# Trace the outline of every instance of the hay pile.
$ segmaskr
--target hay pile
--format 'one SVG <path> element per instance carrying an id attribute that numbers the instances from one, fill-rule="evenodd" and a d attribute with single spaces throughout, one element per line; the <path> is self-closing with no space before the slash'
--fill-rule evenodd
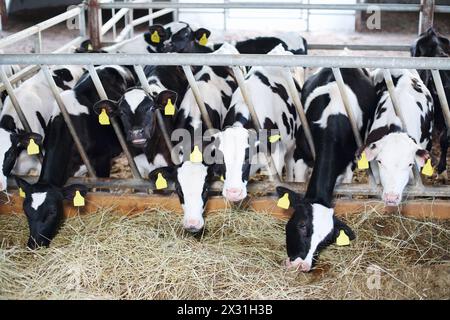
<path id="1" fill-rule="evenodd" d="M 359 238 L 348 247 L 330 247 L 322 253 L 316 269 L 308 275 L 286 270 L 280 266 L 285 257 L 284 234 L 284 222 L 267 214 L 230 210 L 207 216 L 207 230 L 202 236 L 194 237 L 181 229 L 181 216 L 154 210 L 130 217 L 116 215 L 109 209 L 92 215 L 68 219 L 49 249 L 32 252 L 24 248 L 28 234 L 26 219 L 22 216 L 0 216 L 0 298 L 48 298 L 179 299 L 264 299 L 268 298 L 281 299 L 333 298 L 340 299 L 409 298 L 413 299 L 450 298 L 450 221 L 442 222 L 418 221 L 396 215 L 386 217 L 372 211 L 350 217 L 349 222 Z M 376 283 L 370 276 L 380 273 L 380 287 L 369 289 L 366 282 Z"/>

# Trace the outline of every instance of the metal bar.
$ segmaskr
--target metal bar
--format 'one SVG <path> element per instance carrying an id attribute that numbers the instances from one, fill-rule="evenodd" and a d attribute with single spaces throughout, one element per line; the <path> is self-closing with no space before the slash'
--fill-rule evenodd
<path id="1" fill-rule="evenodd" d="M 408 132 L 407 124 L 405 120 L 404 116 L 400 108 L 399 102 L 395 93 L 395 87 L 392 78 L 391 73 L 389 69 L 384 69 L 383 72 L 384 78 L 388 91 L 390 97 L 396 114 L 399 118 L 401 122 L 403 129 Z M 423 184 L 420 175 L 420 168 L 415 164 L 413 169 L 415 186 L 419 188 L 423 188 Z"/>
<path id="2" fill-rule="evenodd" d="M 175 53 L 171 54 L 159 53 L 150 54 L 100 53 L 81 53 L 76 55 L 58 54 L 2 54 L 0 64 L 20 64 L 75 65 L 98 64 L 133 65 L 137 64 L 144 65 L 190 65 L 201 66 L 205 65 L 216 66 L 252 66 L 250 65 L 289 67 L 297 66 L 310 67 L 355 68 L 365 67 L 370 68 L 399 69 L 429 69 L 450 70 L 450 59 L 446 58 L 411 57 L 385 57 L 329 56 L 291 55 L 287 56 L 242 54 L 238 55 L 218 55 L 191 53 Z"/>
<path id="3" fill-rule="evenodd" d="M 201 113 L 202 118 L 206 125 L 208 129 L 213 129 L 214 127 L 213 126 L 203 99 L 191 69 L 190 66 L 187 66 L 183 65 L 182 67 L 193 93 L 199 109 Z"/>
<path id="4" fill-rule="evenodd" d="M 130 35 L 132 27 L 131 25 L 132 19 L 130 19 L 130 15 L 129 14 L 132 9 L 129 9 L 129 10 L 125 16 L 124 17 L 124 21 L 126 28 L 125 26 L 124 30 L 127 30 L 125 34 L 124 40 L 125 39 L 130 39 Z M 125 0 L 127 4 L 129 2 L 131 2 Z M 122 32 L 124 32 L 123 29 Z"/>
<path id="5" fill-rule="evenodd" d="M 139 18 L 132 21 L 131 24 L 131 25 L 136 26 L 141 24 L 147 22 L 147 21 L 152 22 L 153 20 L 154 19 L 172 12 L 175 10 L 173 9 L 164 9 L 159 11 L 158 11 L 145 16 Z"/>
<path id="6" fill-rule="evenodd" d="M 61 22 L 65 21 L 78 15 L 80 12 L 83 5 L 79 5 L 78 7 L 70 10 L 40 23 L 4 38 L 0 40 L 0 48 L 6 47 L 12 44 L 25 39 L 39 32 L 49 28 Z"/>
<path id="7" fill-rule="evenodd" d="M 35 34 L 34 45 L 34 53 L 41 53 L 42 51 L 42 35 L 40 31 L 39 32 Z"/>
<path id="8" fill-rule="evenodd" d="M 242 71 L 239 67 L 232 67 L 233 72 L 234 74 L 243 98 L 248 109 L 250 113 L 251 119 L 256 130 L 259 133 L 262 127 L 257 116 L 257 114 L 252 101 L 246 87 L 244 77 Z M 281 174 L 277 171 L 273 161 L 272 155 L 267 156 L 265 153 L 264 156 L 267 162 L 267 167 L 270 174 L 270 178 L 275 180 L 277 182 L 281 182 Z"/>
<path id="9" fill-rule="evenodd" d="M 89 37 L 91 41 L 92 45 L 95 50 L 99 50 L 101 47 L 101 41 L 100 36 L 101 38 L 100 25 L 100 14 L 99 1 L 97 0 L 89 0 L 88 3 L 88 21 Z"/>
<path id="10" fill-rule="evenodd" d="M 431 27 L 433 26 L 434 16 L 434 14 L 435 0 L 421 0 L 421 9 L 419 15 L 419 20 L 418 33 L 419 35 L 427 30 Z"/>
<path id="11" fill-rule="evenodd" d="M 6 75 L 4 68 L 0 68 L 0 78 L 5 86 L 9 97 L 16 112 L 22 124 L 24 129 L 28 132 L 32 132 L 31 128 L 26 118 L 16 97 L 12 86 Z"/>
<path id="12" fill-rule="evenodd" d="M 308 45 L 308 50 L 342 50 L 346 48 L 350 50 L 359 51 L 410 51 L 410 45 L 377 45 L 355 44 L 316 44 L 312 43 Z"/>
<path id="13" fill-rule="evenodd" d="M 130 9 L 122 8 L 124 9 L 120 9 L 117 13 L 113 14 L 111 18 L 101 27 L 101 32 L 100 30 L 101 35 L 107 34 L 106 33 L 113 27 L 115 28 L 118 21 L 127 14 Z M 114 10 L 116 9 L 111 9 Z"/>
<path id="14" fill-rule="evenodd" d="M 134 26 L 133 21 L 134 13 L 134 9 L 130 9 L 129 13 L 128 13 L 130 28 L 130 30 L 128 38 L 132 38 L 134 35 Z"/>
<path id="15" fill-rule="evenodd" d="M 436 89 L 439 99 L 447 128 L 450 128 L 450 112 L 449 105 L 444 89 L 440 73 L 438 70 L 431 70 L 432 75 Z"/>
<path id="16" fill-rule="evenodd" d="M 141 178 L 139 170 L 138 170 L 133 157 L 129 151 L 128 146 L 121 130 L 120 126 L 115 117 L 110 117 L 110 122 L 121 146 L 129 163 L 132 173 L 135 178 Z M 99 95 L 100 99 L 104 100 L 108 99 L 106 92 L 96 71 L 92 64 L 88 66 L 88 70 L 95 87 Z"/>
<path id="17" fill-rule="evenodd" d="M 117 27 L 115 22 L 112 27 L 113 29 L 113 41 L 115 41 L 117 34 Z M 115 15 L 116 11 L 115 9 L 111 9 L 112 11 L 112 18 Z M 103 31 L 102 29 L 102 33 L 103 35 Z"/>
<path id="18" fill-rule="evenodd" d="M 87 34 L 86 29 L 86 20 L 85 16 L 86 10 L 85 6 L 83 6 L 80 11 L 79 16 L 79 23 L 80 37 L 85 38 Z"/>
<path id="19" fill-rule="evenodd" d="M 126 39 L 128 36 L 132 27 L 130 23 L 123 28 L 119 34 L 116 39 L 117 42 L 120 42 Z"/>
<path id="20" fill-rule="evenodd" d="M 163 135 L 164 140 L 168 149 L 172 154 L 173 146 L 173 145 L 166 127 L 160 110 L 156 109 L 155 111 L 157 118 L 158 125 Z M 142 66 L 138 65 L 135 65 L 134 67 L 142 87 L 147 93 L 147 94 L 151 94 L 151 90 L 146 77 L 145 76 Z M 176 162 L 178 161 L 179 163 L 179 158 L 175 157 L 176 161 L 172 161 L 176 164 L 180 164 Z"/>
<path id="21" fill-rule="evenodd" d="M 58 89 L 51 74 L 48 66 L 41 66 L 47 81 L 54 97 L 57 103 L 62 115 L 71 135 L 82 160 L 86 167 L 88 172 L 91 177 L 96 178 L 95 170 L 93 168 L 88 157 L 83 145 L 80 140 L 73 125 L 70 115 L 67 110 L 65 105 L 60 96 L 59 90 Z"/>
<path id="22" fill-rule="evenodd" d="M 171 8 L 184 9 L 194 8 L 215 9 L 271 9 L 299 9 L 322 10 L 362 10 L 366 11 L 372 4 L 363 3 L 355 4 L 311 4 L 287 2 L 239 2 L 217 3 L 207 3 L 203 2 L 197 3 L 162 2 L 144 2 L 135 2 L 101 3 L 101 8 L 108 9 L 114 8 L 153 9 Z M 419 12 L 421 8 L 420 4 L 376 4 L 380 11 L 403 12 Z M 446 6 L 440 6 L 439 10 L 447 10 Z"/>
<path id="23" fill-rule="evenodd" d="M 292 76 L 288 69 L 284 69 L 283 72 L 288 85 L 288 89 L 300 118 L 300 119 L 305 136 L 314 160 L 316 159 L 316 152 L 313 139 L 308 121 L 306 116 L 305 111 L 300 99 L 299 94 L 296 87 Z"/>

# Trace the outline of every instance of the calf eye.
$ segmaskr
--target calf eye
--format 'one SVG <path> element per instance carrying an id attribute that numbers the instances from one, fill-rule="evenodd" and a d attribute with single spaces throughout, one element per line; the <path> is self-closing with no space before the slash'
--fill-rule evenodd
<path id="1" fill-rule="evenodd" d="M 410 162 L 409 167 L 412 167 L 414 164 L 415 163 L 411 163 Z"/>

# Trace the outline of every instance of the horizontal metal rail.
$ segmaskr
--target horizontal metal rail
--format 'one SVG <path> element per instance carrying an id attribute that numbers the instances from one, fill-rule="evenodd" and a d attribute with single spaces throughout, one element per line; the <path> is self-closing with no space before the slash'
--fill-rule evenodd
<path id="1" fill-rule="evenodd" d="M 119 53 L 115 54 L 103 53 L 81 53 L 76 55 L 64 54 L 5 54 L 0 56 L 0 65 L 20 64 L 69 65 L 103 64 L 126 65 L 185 65 L 236 66 L 249 66 L 253 65 L 264 66 L 293 67 L 297 66 L 310 67 L 360 68 L 409 69 L 427 69 L 450 70 L 450 58 L 404 57 L 371 57 L 349 56 L 317 56 L 299 55 L 285 56 L 281 57 L 277 55 L 260 55 L 243 54 L 239 55 L 181 54 L 166 54 L 162 53 L 146 54 L 129 54 Z"/>
<path id="2" fill-rule="evenodd" d="M 100 8 L 105 9 L 118 9 L 122 8 L 139 9 L 162 9 L 166 8 L 187 9 L 191 8 L 202 9 L 295 9 L 318 10 L 364 10 L 364 11 L 375 6 L 381 11 L 396 12 L 420 12 L 422 7 L 420 4 L 370 4 L 366 3 L 350 4 L 332 4 L 334 3 L 322 4 L 292 3 L 282 2 L 268 2 L 264 3 L 252 2 L 237 2 L 215 3 L 184 3 L 162 2 L 115 2 L 113 3 L 100 3 Z M 435 8 L 435 12 L 440 13 L 450 13 L 450 6 L 442 5 L 437 5 Z"/>
<path id="3" fill-rule="evenodd" d="M 308 50 L 341 50 L 346 49 L 358 51 L 410 51 L 410 45 L 380 45 L 358 44 L 320 44 L 308 43 Z"/>

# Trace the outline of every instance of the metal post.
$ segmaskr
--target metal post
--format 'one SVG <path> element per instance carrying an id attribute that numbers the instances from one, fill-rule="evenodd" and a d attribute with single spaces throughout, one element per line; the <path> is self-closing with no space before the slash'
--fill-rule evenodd
<path id="1" fill-rule="evenodd" d="M 65 122 L 74 141 L 76 147 L 79 153 L 82 160 L 86 167 L 88 172 L 91 177 L 96 178 L 95 171 L 92 166 L 85 150 L 76 132 L 69 114 L 62 100 L 58 89 L 47 65 L 40 66 L 41 67 L 54 97 L 57 103 Z"/>
<path id="2" fill-rule="evenodd" d="M 431 70 L 431 71 L 436 89 L 439 99 L 446 124 L 447 128 L 450 128 L 450 112 L 449 105 L 444 89 L 440 73 L 438 70 Z"/>
<path id="3" fill-rule="evenodd" d="M 134 35 L 134 27 L 133 23 L 134 15 L 134 9 L 130 9 L 128 15 L 129 17 L 130 27 L 131 25 L 130 30 L 128 38 L 131 39 Z"/>
<path id="4" fill-rule="evenodd" d="M 39 32 L 35 34 L 34 45 L 34 53 L 41 53 L 42 49 L 42 35 L 40 31 Z"/>
<path id="5" fill-rule="evenodd" d="M 174 14 L 173 17 L 174 21 L 179 21 L 179 8 L 177 7 L 175 11 L 174 10 Z M 171 0 L 171 2 L 177 4 L 178 2 L 178 0 Z"/>
<path id="6" fill-rule="evenodd" d="M 253 124 L 255 128 L 259 133 L 262 127 L 257 116 L 253 103 L 248 92 L 246 88 L 245 81 L 242 71 L 239 67 L 234 66 L 232 69 L 234 74 L 240 90 L 243 98 L 249 110 Z M 272 156 L 267 156 L 264 154 L 268 165 L 268 169 L 270 173 L 270 178 L 275 180 L 275 182 L 280 183 L 281 181 L 281 174 L 276 169 L 273 162 Z"/>
<path id="7" fill-rule="evenodd" d="M 86 8 L 83 6 L 80 11 L 79 16 L 79 23 L 80 37 L 86 37 L 87 33 L 86 30 L 86 17 L 85 19 Z"/>
<path id="8" fill-rule="evenodd" d="M 115 41 L 117 34 L 117 27 L 115 22 L 112 27 L 113 31 L 113 41 Z M 111 19 L 113 18 L 116 12 L 115 8 L 114 10 L 113 8 L 112 11 Z"/>
<path id="9" fill-rule="evenodd" d="M 401 122 L 403 129 L 408 133 L 407 125 L 401 110 L 399 106 L 399 102 L 395 93 L 395 87 L 392 78 L 391 73 L 389 69 L 384 69 L 383 72 L 384 78 L 388 91 L 390 97 L 396 114 L 399 118 Z M 416 163 L 413 170 L 415 183 L 417 188 L 423 188 L 423 184 L 420 175 L 420 167 L 419 169 Z"/>
<path id="10" fill-rule="evenodd" d="M 4 70 L 4 68 L 0 67 L 0 77 L 5 87 L 9 97 L 18 116 L 22 124 L 24 129 L 28 132 L 32 132 L 31 128 L 22 110 L 14 93 L 13 87 L 12 86 Z"/>
<path id="11" fill-rule="evenodd" d="M 433 26 L 434 16 L 435 4 L 435 0 L 421 0 L 421 9 L 419 15 L 419 22 L 418 33 L 419 35 L 427 30 L 431 27 Z"/>
<path id="12" fill-rule="evenodd" d="M 195 79 L 190 66 L 182 66 L 184 72 L 186 76 L 193 93 L 200 111 L 202 116 L 202 118 L 206 125 L 208 129 L 213 129 L 213 126 L 202 97 Z"/>
<path id="13" fill-rule="evenodd" d="M 89 37 L 93 46 L 94 50 L 98 50 L 101 48 L 100 31 L 100 14 L 99 1 L 97 0 L 89 0 L 88 5 L 88 19 Z"/>
<path id="14" fill-rule="evenodd" d="M 117 136 L 119 142 L 126 156 L 130 166 L 132 173 L 135 178 L 141 178 L 140 172 L 138 170 L 133 157 L 129 151 L 128 146 L 121 130 L 120 126 L 115 117 L 110 117 L 110 122 Z M 96 89 L 99 95 L 100 99 L 104 100 L 108 99 L 107 95 L 102 84 L 100 79 L 93 65 L 88 65 L 88 70 L 93 82 Z"/>
<path id="15" fill-rule="evenodd" d="M 284 76 L 287 82 L 289 92 L 292 98 L 301 122 L 303 131 L 305 132 L 305 137 L 310 148 L 314 161 L 316 157 L 316 152 L 313 139 L 307 118 L 296 87 L 292 75 L 288 69 L 283 69 Z"/>
<path id="16" fill-rule="evenodd" d="M 156 108 L 155 112 L 159 128 L 160 128 L 163 135 L 163 137 L 167 147 L 170 151 L 172 154 L 173 146 L 173 145 L 166 127 L 160 110 Z M 146 77 L 145 76 L 143 69 L 141 65 L 135 65 L 134 68 L 144 91 L 146 91 L 146 93 L 150 95 L 151 94 L 151 90 Z M 174 161 L 175 164 L 179 164 L 179 158 L 175 157 L 176 161 Z"/>

